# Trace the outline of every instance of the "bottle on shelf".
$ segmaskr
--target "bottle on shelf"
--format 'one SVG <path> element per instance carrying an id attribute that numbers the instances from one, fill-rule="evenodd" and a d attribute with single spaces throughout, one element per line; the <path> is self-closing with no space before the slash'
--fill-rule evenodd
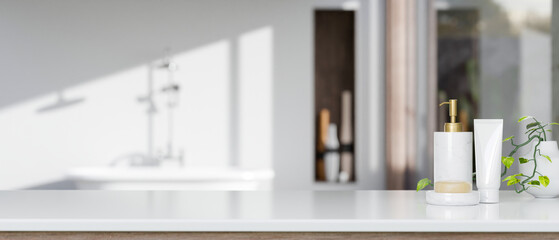
<path id="1" fill-rule="evenodd" d="M 334 123 L 330 123 L 328 130 L 328 138 L 325 145 L 326 151 L 324 155 L 325 170 L 326 176 L 326 180 L 330 182 L 334 182 L 338 180 L 340 169 L 340 157 L 339 148 L 340 146 L 337 135 L 337 125 Z"/>

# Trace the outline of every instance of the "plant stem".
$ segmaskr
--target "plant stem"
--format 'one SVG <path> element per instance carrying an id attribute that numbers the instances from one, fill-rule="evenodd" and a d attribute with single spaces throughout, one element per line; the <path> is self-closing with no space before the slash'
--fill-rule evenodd
<path id="1" fill-rule="evenodd" d="M 511 139 L 511 144 L 516 147 L 507 155 L 510 157 L 511 157 L 522 147 L 530 143 L 533 139 L 537 137 L 539 138 L 539 136 L 535 135 L 531 137 L 526 141 L 518 145 L 514 144 L 513 139 Z M 507 172 L 507 168 L 504 168 L 504 170 L 501 175 L 502 178 Z"/>
<path id="2" fill-rule="evenodd" d="M 529 133 L 530 139 L 526 142 L 531 142 L 534 138 L 538 137 L 538 141 L 537 143 L 534 147 L 533 158 L 534 165 L 531 176 L 527 176 L 523 174 L 521 176 L 527 178 L 521 182 L 517 183 L 522 187 L 519 191 L 515 185 L 515 191 L 518 193 L 525 191 L 531 187 L 531 186 L 526 187 L 526 184 L 530 182 L 535 176 L 536 174 L 537 173 L 541 175 L 536 169 L 537 169 L 537 153 L 540 157 L 541 156 L 541 152 L 539 148 L 539 144 L 540 145 L 542 141 L 547 141 L 547 137 L 545 131 L 545 127 L 548 124 L 544 125 L 543 125 L 538 121 L 534 118 L 533 118 L 537 125 L 537 128 L 533 130 Z M 531 136 L 531 135 L 535 133 L 537 133 L 537 135 Z M 543 133 L 543 139 L 541 136 Z M 518 146 L 514 149 L 518 148 Z M 540 131 L 535 131 L 538 130 Z"/>
<path id="3" fill-rule="evenodd" d="M 524 189 L 524 184 L 525 184 L 529 181 L 535 176 L 537 167 L 536 153 L 539 152 L 538 146 L 540 145 L 541 141 L 541 139 L 538 139 L 538 142 L 534 148 L 535 148 L 533 155 L 534 162 L 534 166 L 533 170 L 532 175 L 523 181 L 522 181 L 521 185 L 523 186 Z"/>

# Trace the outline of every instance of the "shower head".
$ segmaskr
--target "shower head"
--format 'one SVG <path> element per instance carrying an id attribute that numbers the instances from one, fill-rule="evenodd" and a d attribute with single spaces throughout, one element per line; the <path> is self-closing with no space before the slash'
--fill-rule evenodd
<path id="1" fill-rule="evenodd" d="M 44 113 L 56 110 L 62 109 L 68 107 L 84 102 L 85 98 L 77 98 L 69 99 L 65 97 L 64 96 L 62 90 L 57 92 L 57 95 L 56 93 L 57 98 L 55 102 L 41 107 L 36 110 L 37 113 Z"/>

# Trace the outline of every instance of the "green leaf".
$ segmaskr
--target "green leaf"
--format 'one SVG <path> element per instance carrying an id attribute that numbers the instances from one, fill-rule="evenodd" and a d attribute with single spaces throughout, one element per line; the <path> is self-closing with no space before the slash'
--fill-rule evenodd
<path id="1" fill-rule="evenodd" d="M 539 125 L 541 123 L 537 122 L 532 122 L 534 123 L 530 123 L 526 125 L 526 129 L 530 129 L 531 128 Z"/>
<path id="2" fill-rule="evenodd" d="M 546 131 L 551 132 L 553 131 L 550 129 L 546 129 Z"/>
<path id="3" fill-rule="evenodd" d="M 520 122 L 530 117 L 531 116 L 524 116 L 522 117 L 517 121 Z"/>
<path id="4" fill-rule="evenodd" d="M 512 157 L 502 157 L 502 162 L 505 166 L 506 168 L 510 168 L 514 161 L 514 158 Z"/>
<path id="5" fill-rule="evenodd" d="M 539 155 L 545 158 L 550 162 L 552 162 L 552 161 L 549 156 L 541 154 Z"/>
<path id="6" fill-rule="evenodd" d="M 507 186 L 513 185 L 520 182 L 520 178 L 519 180 L 517 177 L 522 175 L 521 173 L 519 174 L 511 175 L 507 177 L 503 180 L 503 182 L 508 181 L 507 184 Z"/>
<path id="7" fill-rule="evenodd" d="M 520 182 L 520 178 L 519 180 L 517 177 L 522 175 L 522 173 L 517 174 L 511 175 L 507 177 L 502 181 L 505 182 L 503 181 L 508 181 L 507 184 L 507 186 L 513 185 Z"/>
<path id="8" fill-rule="evenodd" d="M 546 159 L 550 162 L 552 162 L 550 157 L 546 155 L 541 154 L 539 155 L 545 158 L 548 158 Z"/>
<path id="9" fill-rule="evenodd" d="M 428 186 L 428 185 L 432 185 L 431 182 L 431 180 L 427 178 L 422 178 L 424 179 L 419 180 L 417 184 L 417 191 L 418 191 Z"/>
<path id="10" fill-rule="evenodd" d="M 540 183 L 540 182 L 536 180 L 533 180 L 527 183 L 530 185 L 538 185 L 539 187 Z"/>
<path id="11" fill-rule="evenodd" d="M 507 138 L 502 141 L 504 142 L 508 141 L 514 138 L 514 136 L 511 136 Z"/>
<path id="12" fill-rule="evenodd" d="M 522 174 L 520 173 L 518 174 L 516 174 L 508 176 L 506 178 L 502 180 L 503 182 L 506 181 L 514 179 L 516 179 L 517 176 L 521 176 Z"/>
<path id="13" fill-rule="evenodd" d="M 507 182 L 507 186 L 513 185 L 520 182 L 520 180 L 516 178 L 514 178 L 512 179 Z"/>
<path id="14" fill-rule="evenodd" d="M 522 158 L 519 158 L 520 165 L 521 164 L 523 164 L 528 162 L 528 159 L 524 158 L 520 157 Z"/>
<path id="15" fill-rule="evenodd" d="M 548 186 L 550 181 L 548 177 L 546 176 L 539 176 L 539 180 L 541 184 L 545 187 L 547 187 Z"/>
<path id="16" fill-rule="evenodd" d="M 559 123 L 554 122 L 552 123 L 548 124 L 550 125 L 558 125 L 559 127 Z"/>

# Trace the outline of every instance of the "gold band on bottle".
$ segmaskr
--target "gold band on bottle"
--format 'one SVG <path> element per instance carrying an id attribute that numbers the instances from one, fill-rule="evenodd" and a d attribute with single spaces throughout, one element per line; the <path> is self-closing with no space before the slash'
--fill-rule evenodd
<path id="1" fill-rule="evenodd" d="M 444 127 L 444 131 L 447 132 L 461 132 L 463 131 L 462 124 L 460 123 L 445 123 Z"/>

